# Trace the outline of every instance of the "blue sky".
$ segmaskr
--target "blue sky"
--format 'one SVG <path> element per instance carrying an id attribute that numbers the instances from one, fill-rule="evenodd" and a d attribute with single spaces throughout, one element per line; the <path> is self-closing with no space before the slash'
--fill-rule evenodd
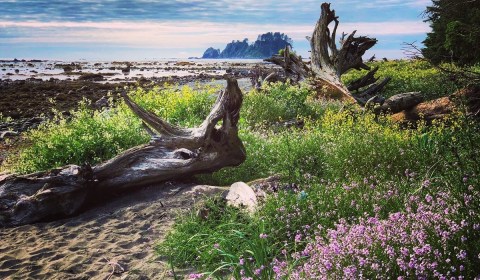
<path id="1" fill-rule="evenodd" d="M 293 38 L 293 46 L 301 55 L 308 56 L 309 44 L 304 37 L 311 35 L 314 26 L 319 17 L 321 1 L 311 0 L 235 0 L 216 0 L 212 1 L 200 0 L 165 0 L 161 1 L 147 0 L 106 0 L 102 1 L 84 0 L 0 0 L 0 58 L 61 59 L 75 60 L 80 59 L 108 60 L 119 59 L 130 60 L 201 56 L 204 50 L 210 46 L 222 49 L 229 41 L 246 38 L 253 42 L 259 34 L 271 31 L 283 32 Z M 432 2 L 428 0 L 338 0 L 330 2 L 340 18 L 339 32 L 350 32 L 357 29 L 357 35 L 366 35 L 377 38 L 380 42 L 367 55 L 375 54 L 379 57 L 398 58 L 403 57 L 402 42 L 423 41 L 430 28 L 422 19 L 421 12 Z"/>

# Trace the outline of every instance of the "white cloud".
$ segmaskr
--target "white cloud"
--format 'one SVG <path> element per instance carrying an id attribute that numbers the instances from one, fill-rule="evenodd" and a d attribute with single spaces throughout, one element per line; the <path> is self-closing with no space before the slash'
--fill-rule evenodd
<path id="1" fill-rule="evenodd" d="M 30 21 L 24 22 L 0 21 L 0 28 L 14 28 L 20 31 L 17 37 L 5 39 L 9 42 L 79 43 L 85 42 L 106 43 L 120 43 L 130 45 L 137 45 L 154 44 L 158 46 L 183 47 L 187 44 L 191 46 L 200 47 L 229 43 L 230 40 L 248 38 L 253 41 L 260 34 L 271 31 L 279 31 L 287 34 L 296 41 L 305 39 L 305 36 L 310 36 L 313 30 L 313 26 L 309 25 L 250 24 L 241 23 L 237 24 L 230 24 L 207 22 L 123 22 L 119 21 L 115 22 L 34 22 Z M 377 36 L 382 35 L 403 35 L 424 34 L 430 30 L 428 24 L 420 21 L 406 21 L 402 22 L 372 22 L 341 23 L 339 27 L 339 33 L 344 32 L 349 33 L 357 29 L 357 35 Z"/>

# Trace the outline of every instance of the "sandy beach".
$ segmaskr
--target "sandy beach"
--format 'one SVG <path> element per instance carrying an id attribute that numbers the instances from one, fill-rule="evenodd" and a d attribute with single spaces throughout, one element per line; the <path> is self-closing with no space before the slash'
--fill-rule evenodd
<path id="1" fill-rule="evenodd" d="M 162 240 L 173 224 L 175 216 L 193 207 L 194 203 L 205 195 L 221 192 L 222 188 L 170 182 L 164 184 L 146 187 L 114 198 L 107 202 L 72 218 L 51 222 L 0 229 L 0 279 L 151 279 L 174 279 L 166 258 L 155 255 L 154 246 Z M 192 271 L 175 271 L 176 276 L 182 279 Z"/>

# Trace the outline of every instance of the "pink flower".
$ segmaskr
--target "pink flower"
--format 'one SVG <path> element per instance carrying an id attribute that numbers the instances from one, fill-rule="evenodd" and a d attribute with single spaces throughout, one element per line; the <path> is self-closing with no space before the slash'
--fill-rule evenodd
<path id="1" fill-rule="evenodd" d="M 201 274 L 191 273 L 193 274 L 189 274 L 188 278 L 191 280 L 196 279 L 200 279 L 204 276 Z"/>

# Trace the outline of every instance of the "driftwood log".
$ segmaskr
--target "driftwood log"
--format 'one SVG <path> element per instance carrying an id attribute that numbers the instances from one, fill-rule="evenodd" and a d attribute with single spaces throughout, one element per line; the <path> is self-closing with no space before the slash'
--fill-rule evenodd
<path id="1" fill-rule="evenodd" d="M 132 148 L 104 163 L 94 167 L 73 165 L 49 171 L 26 175 L 5 175 L 0 178 L 0 226 L 14 226 L 65 217 L 76 213 L 94 198 L 123 190 L 200 173 L 213 172 L 227 166 L 235 166 L 241 164 L 246 158 L 245 148 L 238 136 L 237 124 L 239 119 L 239 113 L 243 98 L 236 80 L 227 77 L 227 87 L 219 95 L 210 113 L 198 128 L 180 128 L 167 123 L 152 113 L 141 108 L 124 93 L 124 98 L 129 107 L 144 121 L 152 134 L 156 132 L 149 144 Z"/>
<path id="2" fill-rule="evenodd" d="M 386 101 L 379 94 L 390 80 L 390 76 L 379 82 L 375 75 L 379 68 L 370 69 L 363 61 L 362 56 L 377 43 L 376 39 L 363 36 L 357 37 L 355 30 L 350 34 L 342 34 L 339 49 L 336 43 L 336 35 L 339 22 L 334 10 L 330 9 L 330 3 L 322 3 L 321 8 L 321 13 L 311 37 L 307 37 L 311 46 L 311 63 L 304 62 L 301 57 L 292 52 L 288 45 L 281 55 L 277 55 L 265 60 L 280 66 L 284 69 L 285 75 L 294 83 L 307 80 L 321 96 L 324 92 L 328 98 L 354 102 L 362 106 L 381 105 Z M 396 108 L 404 106 L 404 110 L 415 106 L 421 97 L 421 93 L 413 93 L 416 98 L 411 98 L 412 92 L 408 98 L 401 96 L 389 100 L 389 106 Z M 362 77 L 346 86 L 341 80 L 341 76 L 352 69 L 370 71 Z M 383 113 L 387 106 L 376 110 Z"/>

